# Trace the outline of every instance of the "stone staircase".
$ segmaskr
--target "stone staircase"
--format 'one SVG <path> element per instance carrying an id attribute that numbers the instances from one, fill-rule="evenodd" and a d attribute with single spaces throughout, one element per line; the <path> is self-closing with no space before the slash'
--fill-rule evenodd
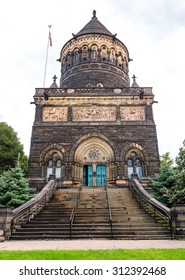
<path id="1" fill-rule="evenodd" d="M 162 226 L 154 221 L 154 219 L 145 212 L 144 209 L 140 208 L 136 200 L 132 196 L 131 191 L 127 188 L 112 188 L 108 190 L 111 209 L 112 214 L 113 226 L 113 238 L 116 239 L 158 239 L 170 239 L 170 232 L 168 228 Z"/>
<path id="2" fill-rule="evenodd" d="M 48 204 L 40 213 L 27 223 L 22 225 L 20 229 L 16 229 L 12 234 L 11 239 L 19 240 L 38 239 L 69 239 L 70 233 L 69 222 L 72 210 L 77 193 L 78 189 L 77 188 L 71 189 L 59 189 L 55 191 L 55 196 L 50 200 Z"/>
<path id="3" fill-rule="evenodd" d="M 90 239 L 97 238 L 111 238 L 111 229 L 109 219 L 109 214 L 106 195 L 105 189 L 102 187 L 83 187 L 80 195 L 80 199 L 78 205 L 72 230 L 72 238 L 92 238 Z"/>
<path id="4" fill-rule="evenodd" d="M 170 230 L 156 223 L 153 218 L 148 215 L 144 210 L 140 208 L 138 204 L 132 196 L 131 191 L 127 188 L 108 188 L 108 194 L 112 218 L 112 229 L 113 237 L 111 234 L 111 229 L 108 205 L 105 188 L 101 187 L 83 187 L 80 193 L 80 197 L 78 202 L 78 206 L 76 210 L 75 217 L 72 227 L 71 234 L 71 239 L 135 239 L 170 239 Z M 16 240 L 49 239 L 70 239 L 70 218 L 78 189 L 76 188 L 69 188 L 67 189 L 60 189 L 56 190 L 55 195 L 49 202 L 47 206 L 36 216 L 32 220 L 27 223 L 22 225 L 19 229 L 13 230 L 12 239 Z"/>

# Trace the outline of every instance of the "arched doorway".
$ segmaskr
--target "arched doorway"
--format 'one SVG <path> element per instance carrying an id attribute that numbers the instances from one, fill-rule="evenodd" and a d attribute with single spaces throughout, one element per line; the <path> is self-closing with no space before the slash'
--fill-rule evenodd
<path id="1" fill-rule="evenodd" d="M 74 170 L 75 168 L 74 175 L 79 173 L 79 165 L 80 167 L 81 181 L 84 186 L 103 186 L 111 179 L 112 173 L 110 170 L 110 166 L 114 160 L 114 153 L 112 148 L 108 142 L 100 138 L 96 137 L 89 137 L 81 142 L 76 149 L 74 156 Z"/>

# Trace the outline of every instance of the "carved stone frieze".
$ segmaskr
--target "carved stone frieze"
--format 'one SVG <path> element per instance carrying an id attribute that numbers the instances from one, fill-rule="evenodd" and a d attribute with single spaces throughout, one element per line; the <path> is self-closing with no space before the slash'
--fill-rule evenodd
<path id="1" fill-rule="evenodd" d="M 123 106 L 120 107 L 121 120 L 124 121 L 144 121 L 145 119 L 145 108 L 140 106 L 135 106 L 137 107 L 131 106 L 127 106 L 129 107 Z"/>
<path id="2" fill-rule="evenodd" d="M 43 121 L 67 121 L 67 117 L 68 107 L 47 107 L 43 109 Z"/>
<path id="3" fill-rule="evenodd" d="M 114 106 L 106 106 L 108 107 L 102 106 L 103 107 L 97 106 L 92 106 L 90 107 L 73 107 L 73 121 L 116 121 L 116 107 Z"/>

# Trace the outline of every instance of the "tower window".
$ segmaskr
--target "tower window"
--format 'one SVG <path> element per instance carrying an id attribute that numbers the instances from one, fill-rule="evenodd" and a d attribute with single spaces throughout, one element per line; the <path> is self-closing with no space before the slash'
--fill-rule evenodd
<path id="1" fill-rule="evenodd" d="M 96 60 L 96 50 L 94 48 L 93 53 L 93 59 Z"/>

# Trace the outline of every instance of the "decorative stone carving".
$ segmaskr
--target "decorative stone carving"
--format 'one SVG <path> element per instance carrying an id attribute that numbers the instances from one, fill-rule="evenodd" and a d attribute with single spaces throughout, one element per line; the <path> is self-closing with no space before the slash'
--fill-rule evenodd
<path id="1" fill-rule="evenodd" d="M 89 107 L 73 107 L 73 121 L 116 121 L 116 107 L 114 106 L 107 107 L 103 106 L 102 107 L 98 106 L 93 106 Z"/>
<path id="2" fill-rule="evenodd" d="M 67 121 L 67 115 L 68 107 L 48 107 L 43 109 L 43 121 Z"/>
<path id="3" fill-rule="evenodd" d="M 130 107 L 132 106 L 127 107 L 121 106 L 120 108 L 121 120 L 124 121 L 144 121 L 145 119 L 145 108 L 140 106 L 139 108 L 139 106 L 135 107 Z"/>

